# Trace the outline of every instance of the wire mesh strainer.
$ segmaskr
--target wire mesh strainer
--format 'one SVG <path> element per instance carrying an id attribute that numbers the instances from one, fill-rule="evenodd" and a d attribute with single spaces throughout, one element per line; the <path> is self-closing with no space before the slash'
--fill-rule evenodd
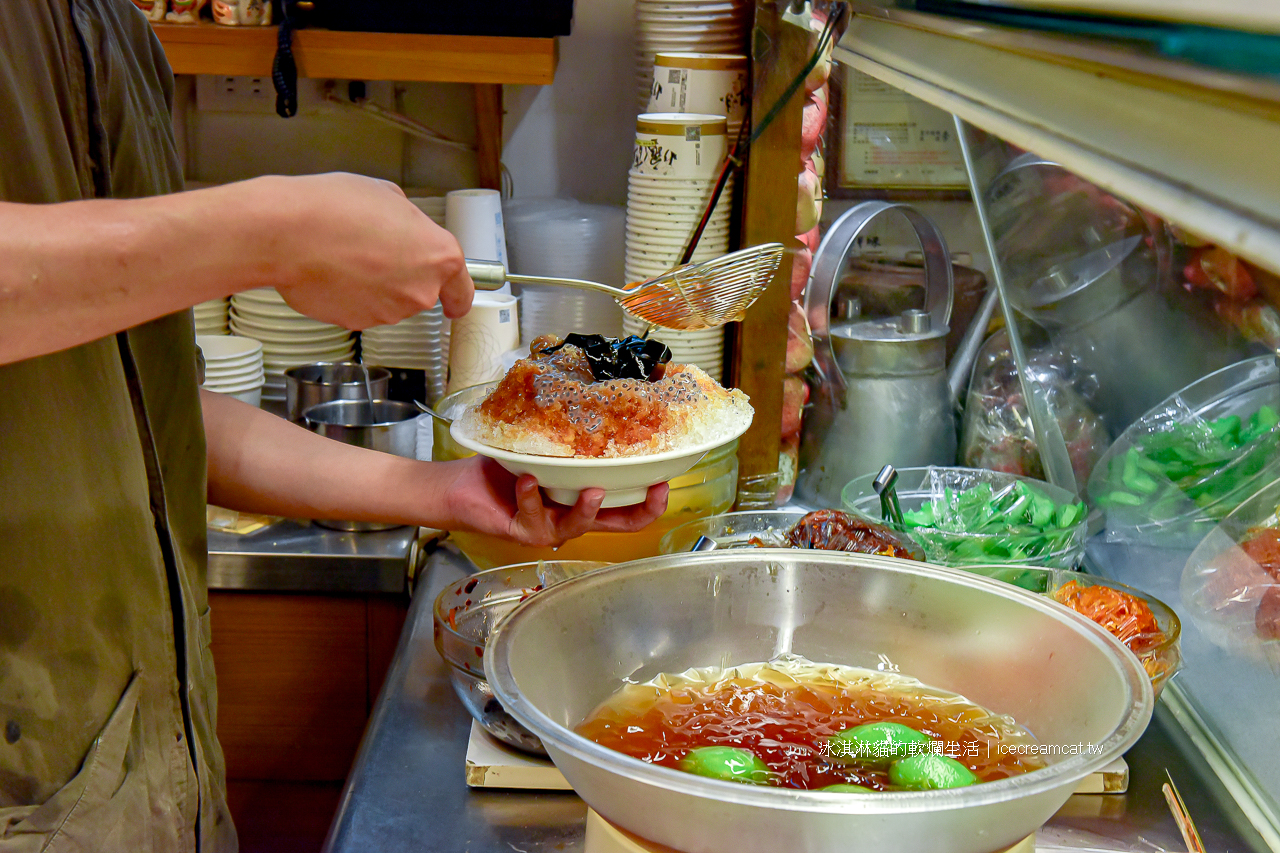
<path id="1" fill-rule="evenodd" d="M 616 288 L 601 283 L 576 279 L 520 275 L 506 272 L 501 263 L 467 259 L 467 268 L 478 290 L 494 290 L 505 283 L 557 285 L 608 293 L 627 311 L 653 325 L 680 330 L 697 330 L 717 327 L 740 319 L 768 285 L 780 263 L 784 249 L 782 243 L 768 243 L 751 247 L 705 262 L 685 265 L 626 288 Z"/>

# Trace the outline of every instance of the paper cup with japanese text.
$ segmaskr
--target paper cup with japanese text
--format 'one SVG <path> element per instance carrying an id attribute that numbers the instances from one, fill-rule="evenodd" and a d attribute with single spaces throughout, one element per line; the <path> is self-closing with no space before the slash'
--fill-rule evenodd
<path id="1" fill-rule="evenodd" d="M 516 297 L 508 294 L 494 293 L 477 293 L 470 311 L 462 317 L 452 321 L 449 351 L 449 377 L 447 389 L 449 393 L 459 389 L 500 379 L 503 373 L 502 355 L 518 346 L 520 341 Z"/>
<path id="2" fill-rule="evenodd" d="M 649 111 L 653 113 L 697 113 L 726 115 L 728 135 L 733 135 L 745 117 L 747 102 L 747 56 L 739 54 L 723 54 L 664 52 L 655 56 Z"/>
<path id="3" fill-rule="evenodd" d="M 632 169 L 634 175 L 655 178 L 693 179 L 700 178 L 709 179 L 715 176 L 723 163 L 727 150 L 725 116 L 709 114 L 671 114 L 657 113 L 640 115 L 637 119 L 637 130 Z"/>

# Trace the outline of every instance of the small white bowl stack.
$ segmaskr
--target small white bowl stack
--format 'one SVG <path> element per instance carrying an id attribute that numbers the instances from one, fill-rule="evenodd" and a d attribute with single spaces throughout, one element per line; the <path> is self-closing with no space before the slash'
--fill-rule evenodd
<path id="1" fill-rule="evenodd" d="M 639 115 L 633 164 L 629 174 L 625 250 L 625 276 L 629 284 L 657 276 L 679 265 L 680 257 L 711 197 L 717 174 L 726 153 L 726 118 L 722 115 L 680 113 Z M 691 332 L 657 330 L 651 335 L 671 347 L 675 362 L 696 364 L 718 381 L 723 376 L 723 327 Z M 725 187 L 690 262 L 712 260 L 728 253 L 732 183 Z M 648 326 L 635 317 L 624 314 L 623 327 L 627 334 L 642 335 Z"/>
<path id="2" fill-rule="evenodd" d="M 262 399 L 283 406 L 285 399 L 285 383 L 283 372 L 290 367 L 302 364 L 353 360 L 355 352 L 355 332 L 310 318 L 289 307 L 274 288 L 260 288 L 237 293 L 231 297 L 230 326 L 232 334 L 261 341 L 265 378 Z"/>
<path id="3" fill-rule="evenodd" d="M 195 331 L 196 335 L 225 335 L 229 333 L 228 325 L 229 315 L 229 299 L 225 297 L 220 299 L 211 300 L 196 304 L 193 309 Z"/>
<path id="4" fill-rule="evenodd" d="M 597 281 L 617 287 L 623 286 L 625 209 L 621 207 L 585 204 L 565 198 L 516 199 L 503 206 L 509 253 L 513 269 L 522 274 L 553 276 Z M 558 286 L 521 285 L 519 318 L 521 339 L 526 345 L 545 333 L 563 336 L 571 332 L 619 337 L 622 331 L 622 311 L 613 298 L 604 294 Z"/>
<path id="5" fill-rule="evenodd" d="M 369 328 L 361 333 L 361 360 L 366 364 L 396 369 L 419 370 L 424 371 L 429 402 L 439 399 L 445 394 L 448 364 L 450 324 L 438 303 L 435 307 L 394 324 Z M 445 227 L 446 197 L 410 197 L 412 202 L 438 225 Z"/>
<path id="6" fill-rule="evenodd" d="M 754 3 L 749 0 L 635 0 L 636 39 L 637 105 L 641 111 L 647 109 L 651 95 L 652 71 L 656 54 L 663 52 L 692 52 L 722 54 L 742 54 L 746 49 L 754 11 Z"/>
<path id="7" fill-rule="evenodd" d="M 202 388 L 234 397 L 253 406 L 260 406 L 265 378 L 263 355 L 263 344 L 256 340 L 244 337 L 217 334 L 213 335 L 197 335 L 196 341 L 202 352 L 205 363 L 205 373 Z"/>

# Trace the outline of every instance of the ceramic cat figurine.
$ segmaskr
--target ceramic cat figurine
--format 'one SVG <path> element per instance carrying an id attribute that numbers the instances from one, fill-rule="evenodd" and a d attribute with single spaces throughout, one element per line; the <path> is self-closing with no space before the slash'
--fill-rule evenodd
<path id="1" fill-rule="evenodd" d="M 167 8 L 167 0 L 133 0 L 134 4 L 143 11 L 144 15 L 151 21 L 162 21 L 165 16 Z"/>
<path id="2" fill-rule="evenodd" d="M 271 25 L 271 5 L 270 0 L 213 0 L 211 8 L 215 22 L 223 25 L 266 26 Z"/>
<path id="3" fill-rule="evenodd" d="M 165 15 L 165 20 L 175 23 L 197 23 L 199 11 L 207 0 L 168 0 L 171 10 Z M 158 5 L 164 5 L 158 1 Z"/>

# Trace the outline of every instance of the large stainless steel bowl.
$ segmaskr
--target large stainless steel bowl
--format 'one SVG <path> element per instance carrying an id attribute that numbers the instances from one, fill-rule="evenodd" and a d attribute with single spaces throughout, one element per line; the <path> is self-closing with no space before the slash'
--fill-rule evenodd
<path id="1" fill-rule="evenodd" d="M 484 659 L 487 678 L 504 707 L 537 736 L 573 788 L 604 818 L 642 837 L 691 853 L 862 853 L 986 853 L 1015 844 L 1042 825 L 1070 796 L 1079 779 L 1105 765 L 1136 741 L 1151 719 L 1152 689 L 1137 658 L 1097 624 L 1045 598 L 991 579 L 940 567 L 861 555 L 775 550 L 742 551 L 662 557 L 622 564 L 563 582 L 524 602 L 493 631 Z M 622 684 L 692 667 L 761 661 L 789 651 L 819 661 L 874 668 L 892 665 L 929 685 L 957 692 L 992 710 L 1009 715 L 1058 752 L 1044 770 L 962 789 L 858 795 L 762 788 L 712 780 L 639 761 L 591 742 L 571 730 Z"/>

